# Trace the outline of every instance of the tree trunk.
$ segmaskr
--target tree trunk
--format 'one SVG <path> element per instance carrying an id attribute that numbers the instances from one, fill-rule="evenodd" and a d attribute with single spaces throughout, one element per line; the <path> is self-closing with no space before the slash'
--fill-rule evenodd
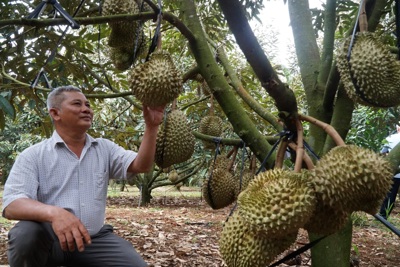
<path id="1" fill-rule="evenodd" d="M 315 246 L 311 249 L 312 267 L 350 267 L 350 256 L 352 236 L 352 222 L 350 218 L 348 222 L 342 230 L 323 239 Z M 309 234 L 310 240 L 312 241 L 322 237 L 314 234 Z"/>

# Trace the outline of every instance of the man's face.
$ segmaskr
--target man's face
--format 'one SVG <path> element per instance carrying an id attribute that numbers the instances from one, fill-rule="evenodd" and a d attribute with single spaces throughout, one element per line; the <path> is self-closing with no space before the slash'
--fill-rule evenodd
<path id="1" fill-rule="evenodd" d="M 64 92 L 65 100 L 61 104 L 60 108 L 54 108 L 54 114 L 53 119 L 59 123 L 66 126 L 75 127 L 82 127 L 86 130 L 90 128 L 92 123 L 93 115 L 93 111 L 90 107 L 89 101 L 86 98 L 82 93 L 73 91 L 71 92 Z"/>

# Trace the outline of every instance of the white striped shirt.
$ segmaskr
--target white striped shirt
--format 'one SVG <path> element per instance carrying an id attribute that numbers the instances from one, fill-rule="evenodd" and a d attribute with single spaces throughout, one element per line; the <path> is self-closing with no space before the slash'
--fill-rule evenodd
<path id="1" fill-rule="evenodd" d="M 80 158 L 69 149 L 55 130 L 52 137 L 30 147 L 22 152 L 17 158 L 12 168 L 4 188 L 3 199 L 3 210 L 13 201 L 19 198 L 30 198 L 46 204 L 62 207 L 76 215 L 83 223 L 91 235 L 97 233 L 104 224 L 108 181 L 111 178 L 126 179 L 128 175 L 127 168 L 136 157 L 137 153 L 123 148 L 108 140 L 100 138 L 95 139 L 88 135 Z"/>

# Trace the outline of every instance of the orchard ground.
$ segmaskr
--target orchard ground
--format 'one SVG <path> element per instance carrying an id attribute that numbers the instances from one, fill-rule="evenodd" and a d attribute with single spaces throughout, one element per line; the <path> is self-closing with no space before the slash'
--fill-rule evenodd
<path id="1" fill-rule="evenodd" d="M 215 267 L 225 266 L 219 252 L 218 241 L 224 222 L 228 216 L 233 206 L 218 210 L 211 209 L 201 196 L 200 188 L 194 187 L 181 187 L 179 191 L 174 187 L 163 187 L 154 191 L 151 204 L 145 207 L 140 206 L 138 189 L 128 186 L 128 191 L 120 192 L 118 187 L 110 187 L 107 207 L 106 222 L 113 225 L 116 233 L 131 242 L 137 250 L 150 265 L 155 267 L 180 266 L 190 267 L 194 266 Z M 352 259 L 351 266 L 370 267 L 393 267 L 400 266 L 400 238 L 373 217 L 364 213 L 354 213 L 353 218 L 354 222 L 352 246 Z M 6 255 L 7 241 L 7 233 L 15 223 L 0 217 L 0 266 L 9 266 Z M 306 251 L 296 260 L 279 265 L 280 266 L 311 266 L 310 251 Z M 300 229 L 297 240 L 290 250 L 294 250 L 308 243 L 307 231 Z M 395 208 L 389 220 L 395 227 L 400 228 L 400 202 Z M 2 194 L 2 187 L 0 187 L 0 197 Z"/>

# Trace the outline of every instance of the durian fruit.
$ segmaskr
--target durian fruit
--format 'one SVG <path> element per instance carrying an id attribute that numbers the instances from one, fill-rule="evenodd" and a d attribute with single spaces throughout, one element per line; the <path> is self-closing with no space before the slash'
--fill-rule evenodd
<path id="1" fill-rule="evenodd" d="M 259 174 L 250 182 L 246 189 L 239 194 L 238 199 L 238 204 L 240 215 L 248 222 L 260 228 L 268 234 L 277 238 L 297 231 L 307 223 L 314 212 L 316 201 L 314 190 L 310 185 L 308 181 L 308 172 L 297 173 L 292 171 L 280 169 L 273 169 Z"/>
<path id="2" fill-rule="evenodd" d="M 349 212 L 358 211 L 363 211 L 374 215 L 377 211 L 390 188 L 392 183 L 392 171 L 390 163 L 385 159 L 373 151 L 353 145 L 339 146 L 332 149 L 325 155 L 321 159 L 316 165 L 315 169 L 311 173 L 311 179 L 316 191 L 317 197 L 325 206 L 330 206 L 337 209 Z"/>
<path id="3" fill-rule="evenodd" d="M 272 236 L 270 236 L 256 227 L 248 223 L 241 218 L 237 210 L 236 210 L 224 225 L 219 242 L 219 249 L 223 259 L 228 267 L 263 267 L 267 266 L 280 254 L 290 247 L 295 241 L 297 236 L 297 232 L 289 234 L 284 237 L 277 239 Z"/>
<path id="4" fill-rule="evenodd" d="M 321 235 L 329 235 L 334 233 L 338 231 L 344 227 L 349 218 L 351 213 L 344 211 L 341 209 L 333 208 L 329 206 L 325 205 L 324 206 L 321 202 L 317 202 L 316 208 L 312 216 L 308 222 L 307 222 L 303 228 L 309 232 Z"/>
<path id="5" fill-rule="evenodd" d="M 136 31 L 139 26 L 139 21 L 119 21 L 117 22 L 110 22 L 109 24 L 111 28 L 111 33 L 109 37 L 108 44 L 111 47 L 131 47 L 134 42 L 136 38 Z M 135 0 L 104 0 L 102 8 L 102 12 L 105 16 L 109 15 L 126 14 L 134 14 L 139 13 L 139 9 L 138 5 Z"/>
<path id="6" fill-rule="evenodd" d="M 360 32 L 355 36 L 355 40 L 350 55 L 350 63 L 347 59 L 348 50 L 350 45 L 350 37 L 345 41 L 337 56 L 337 66 L 346 91 L 348 95 L 353 101 L 364 105 L 378 107 L 392 107 L 400 104 L 400 64 L 396 57 L 391 54 L 388 48 L 384 46 L 375 33 L 367 32 Z M 359 89 L 357 92 L 354 82 Z M 352 76 L 355 79 L 353 84 Z"/>
<path id="7" fill-rule="evenodd" d="M 200 133 L 216 137 L 220 137 L 222 133 L 223 129 L 223 122 L 221 118 L 217 116 L 213 115 L 208 115 L 203 118 L 200 122 L 199 131 Z M 215 142 L 203 141 L 204 148 L 207 149 L 214 149 L 215 147 Z"/>
<path id="8" fill-rule="evenodd" d="M 175 169 L 171 171 L 168 175 L 168 179 L 173 183 L 174 183 L 178 180 L 179 176 L 177 171 Z"/>
<path id="9" fill-rule="evenodd" d="M 202 189 L 204 199 L 208 203 L 211 208 L 216 209 L 220 209 L 225 207 L 231 204 L 235 201 L 235 186 L 234 182 L 235 178 L 230 172 L 223 168 L 215 168 L 212 172 L 203 182 Z"/>
<path id="10" fill-rule="evenodd" d="M 162 50 L 157 50 L 151 54 L 150 60 L 137 66 L 130 72 L 129 82 L 133 95 L 144 105 L 153 107 L 158 106 L 162 106 L 171 102 L 183 92 L 183 88 L 182 79 L 180 73 L 176 68 L 169 53 Z"/>
<path id="11" fill-rule="evenodd" d="M 174 164 L 181 163 L 189 159 L 192 155 L 194 151 L 195 138 L 188 124 L 185 114 L 179 110 L 174 110 L 166 115 L 165 122 L 161 124 L 157 134 L 155 162 L 160 168 L 166 168 Z"/>

